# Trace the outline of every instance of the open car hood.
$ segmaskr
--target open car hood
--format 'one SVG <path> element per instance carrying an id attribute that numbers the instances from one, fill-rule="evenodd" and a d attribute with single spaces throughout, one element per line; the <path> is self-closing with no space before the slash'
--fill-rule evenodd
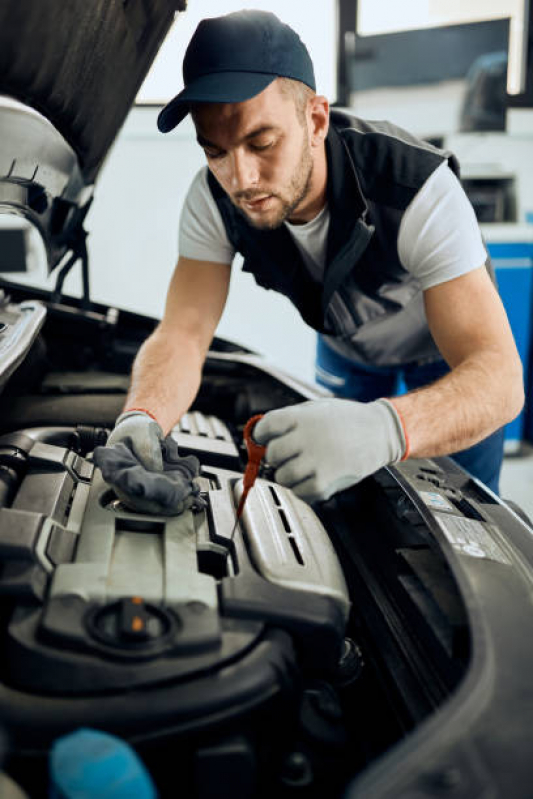
<path id="1" fill-rule="evenodd" d="M 0 212 L 11 212 L 27 217 L 39 230 L 46 245 L 50 271 L 70 252 L 83 257 L 84 245 L 83 222 L 92 198 L 94 183 L 107 153 L 125 119 L 139 89 L 178 11 L 185 10 L 186 0 L 68 0 L 42 0 L 21 3 L 14 0 L 5 0 L 0 6 Z"/>

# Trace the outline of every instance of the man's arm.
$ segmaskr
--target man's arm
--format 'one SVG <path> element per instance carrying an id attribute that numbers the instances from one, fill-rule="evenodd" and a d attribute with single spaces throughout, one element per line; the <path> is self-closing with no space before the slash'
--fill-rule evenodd
<path id="1" fill-rule="evenodd" d="M 133 365 L 131 385 L 124 408 L 145 408 L 156 418 L 165 435 L 190 407 L 200 386 L 203 363 L 224 308 L 228 293 L 230 280 L 230 265 L 180 257 L 169 287 L 163 319 L 156 329 L 140 348 Z"/>
<path id="2" fill-rule="evenodd" d="M 432 385 L 394 399 L 394 405 L 401 415 L 409 440 L 411 456 L 428 457 L 451 453 L 471 446 L 517 416 L 523 405 L 524 395 L 521 363 L 502 303 L 484 266 L 471 272 L 428 289 L 424 293 L 426 313 L 430 330 L 441 353 L 451 368 L 450 373 Z"/>
<path id="3" fill-rule="evenodd" d="M 275 479 L 293 490 L 303 499 L 311 502 L 327 499 L 337 492 L 357 483 L 383 466 L 400 460 L 408 450 L 408 438 L 412 455 L 430 457 L 463 449 L 480 440 L 517 415 L 523 403 L 522 369 L 503 307 L 485 269 L 481 268 L 428 289 L 425 293 L 427 317 L 436 342 L 453 371 L 433 385 L 392 400 L 381 399 L 368 403 L 339 399 L 317 400 L 269 412 L 254 428 L 254 438 L 267 446 L 266 458 L 275 469 Z"/>

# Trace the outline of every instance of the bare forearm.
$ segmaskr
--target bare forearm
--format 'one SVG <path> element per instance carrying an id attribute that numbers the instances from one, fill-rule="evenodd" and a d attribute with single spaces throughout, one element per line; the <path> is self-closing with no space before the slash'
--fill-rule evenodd
<path id="1" fill-rule="evenodd" d="M 153 414 L 166 434 L 192 404 L 200 384 L 204 353 L 193 337 L 185 335 L 167 335 L 163 328 L 158 328 L 140 349 L 133 366 L 131 384 L 125 407 L 143 408 Z"/>
<path id="2" fill-rule="evenodd" d="M 394 405 L 401 414 L 409 439 L 411 457 L 429 457 L 453 453 L 475 444 L 515 417 L 523 405 L 523 390 L 521 368 L 518 359 L 502 367 L 501 357 L 486 352 L 482 358 L 477 357 L 464 361 L 449 374 L 430 386 L 394 399 Z"/>

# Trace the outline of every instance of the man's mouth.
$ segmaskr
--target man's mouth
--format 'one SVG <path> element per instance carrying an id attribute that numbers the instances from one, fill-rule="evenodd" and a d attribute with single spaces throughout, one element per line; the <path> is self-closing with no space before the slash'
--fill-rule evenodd
<path id="1" fill-rule="evenodd" d="M 250 211 L 260 211 L 265 209 L 273 198 L 273 195 L 269 194 L 266 194 L 259 197 L 255 197 L 250 199 L 244 199 L 240 202 L 244 208 Z"/>

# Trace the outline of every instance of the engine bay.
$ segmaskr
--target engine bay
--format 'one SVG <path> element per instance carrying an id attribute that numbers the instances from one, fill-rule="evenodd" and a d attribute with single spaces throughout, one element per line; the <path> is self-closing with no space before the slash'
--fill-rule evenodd
<path id="1" fill-rule="evenodd" d="M 115 733 L 133 745 L 148 767 L 162 797 L 175 795 L 175 772 L 179 769 L 181 795 L 204 799 L 278 796 L 340 796 L 386 796 L 363 787 L 365 778 L 414 741 L 460 695 L 487 640 L 485 627 L 476 627 L 476 615 L 485 611 L 476 593 L 481 583 L 493 602 L 498 590 L 484 581 L 506 574 L 515 560 L 503 531 L 522 529 L 507 509 L 449 459 L 413 460 L 389 468 L 312 508 L 276 482 L 267 467 L 260 474 L 235 527 L 246 457 L 242 428 L 253 414 L 311 398 L 313 390 L 268 366 L 257 356 L 227 342 L 214 340 L 195 404 L 171 432 L 182 455 L 195 455 L 202 465 L 197 483 L 204 506 L 172 517 L 135 513 L 124 507 L 93 464 L 92 450 L 105 442 L 124 401 L 132 358 L 155 321 L 96 306 L 86 311 L 75 301 L 43 296 L 30 300 L 15 286 L 4 287 L 4 364 L 0 441 L 0 715 L 7 742 L 5 768 L 32 797 L 46 796 L 48 751 L 57 737 L 84 726 Z M 406 785 L 428 776 L 409 773 Z"/>

